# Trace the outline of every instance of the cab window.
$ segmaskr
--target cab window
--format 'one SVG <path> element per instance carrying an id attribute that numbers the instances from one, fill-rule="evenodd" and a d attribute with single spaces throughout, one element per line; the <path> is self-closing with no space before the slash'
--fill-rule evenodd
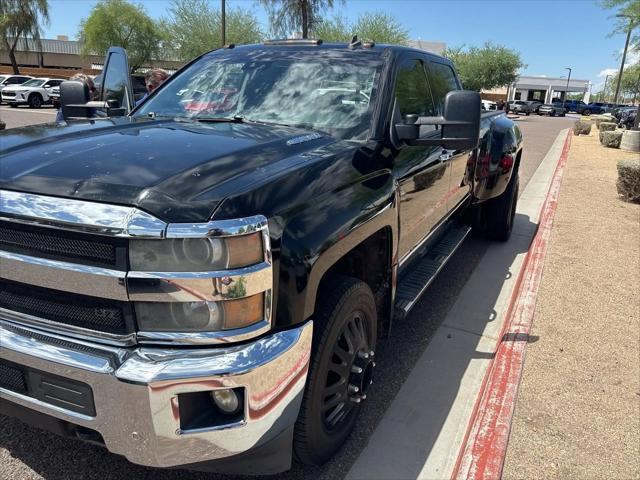
<path id="1" fill-rule="evenodd" d="M 449 65 L 431 61 L 429 63 L 429 79 L 437 114 L 442 116 L 444 113 L 444 102 L 446 95 L 449 91 L 460 89 L 456 76 L 452 69 Z"/>
<path id="2" fill-rule="evenodd" d="M 428 116 L 435 116 L 435 110 L 433 101 L 427 80 L 424 65 L 421 60 L 411 59 L 403 62 L 397 75 L 395 92 L 396 96 L 396 105 L 403 121 L 406 121 L 407 115 Z M 419 128 L 421 136 L 426 132 L 435 130 L 435 126 L 432 125 L 428 126 L 424 125 Z"/>

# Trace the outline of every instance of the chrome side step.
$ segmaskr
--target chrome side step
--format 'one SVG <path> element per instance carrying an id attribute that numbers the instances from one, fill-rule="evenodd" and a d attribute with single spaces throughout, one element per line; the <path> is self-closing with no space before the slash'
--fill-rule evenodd
<path id="1" fill-rule="evenodd" d="M 395 314 L 396 319 L 405 317 L 413 307 L 442 268 L 460 246 L 471 230 L 469 226 L 459 225 L 454 225 L 444 234 L 440 241 L 433 246 L 411 269 L 399 282 L 396 293 Z"/>

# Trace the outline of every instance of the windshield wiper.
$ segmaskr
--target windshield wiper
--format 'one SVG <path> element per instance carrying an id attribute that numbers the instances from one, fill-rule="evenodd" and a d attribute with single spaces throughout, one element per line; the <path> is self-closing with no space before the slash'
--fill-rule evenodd
<path id="1" fill-rule="evenodd" d="M 244 123 L 245 119 L 241 116 L 225 117 L 210 117 L 194 115 L 189 117 L 176 117 L 182 119 L 186 119 L 200 122 L 211 123 Z"/>

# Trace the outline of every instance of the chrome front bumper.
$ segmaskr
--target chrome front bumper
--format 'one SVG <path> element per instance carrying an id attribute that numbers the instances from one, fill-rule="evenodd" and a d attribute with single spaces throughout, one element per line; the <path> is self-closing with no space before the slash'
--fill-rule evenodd
<path id="1" fill-rule="evenodd" d="M 298 413 L 306 378 L 311 349 L 312 321 L 292 329 L 271 334 L 253 342 L 238 346 L 171 349 L 149 348 L 117 348 L 60 337 L 0 320 L 0 358 L 18 365 L 87 384 L 91 388 L 95 405 L 95 416 L 80 414 L 1 387 L 0 395 L 2 399 L 67 422 L 100 432 L 108 451 L 124 456 L 134 463 L 156 467 L 171 467 L 227 458 L 264 445 L 294 424 Z M 244 421 L 186 432 L 180 429 L 178 394 L 244 386 Z"/>

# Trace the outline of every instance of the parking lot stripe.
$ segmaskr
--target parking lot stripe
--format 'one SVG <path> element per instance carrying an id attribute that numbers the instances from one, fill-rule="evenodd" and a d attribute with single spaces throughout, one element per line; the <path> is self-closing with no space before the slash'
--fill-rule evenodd
<path id="1" fill-rule="evenodd" d="M 553 176 L 549 191 L 541 212 L 539 225 L 532 244 L 519 275 L 517 284 L 506 317 L 505 326 L 492 363 L 484 379 L 465 438 L 452 475 L 453 479 L 497 479 L 501 477 L 515 405 L 519 385 L 523 370 L 526 347 L 534 317 L 537 293 L 540 285 L 563 174 L 571 142 L 570 131 L 566 138 L 562 152 Z"/>

